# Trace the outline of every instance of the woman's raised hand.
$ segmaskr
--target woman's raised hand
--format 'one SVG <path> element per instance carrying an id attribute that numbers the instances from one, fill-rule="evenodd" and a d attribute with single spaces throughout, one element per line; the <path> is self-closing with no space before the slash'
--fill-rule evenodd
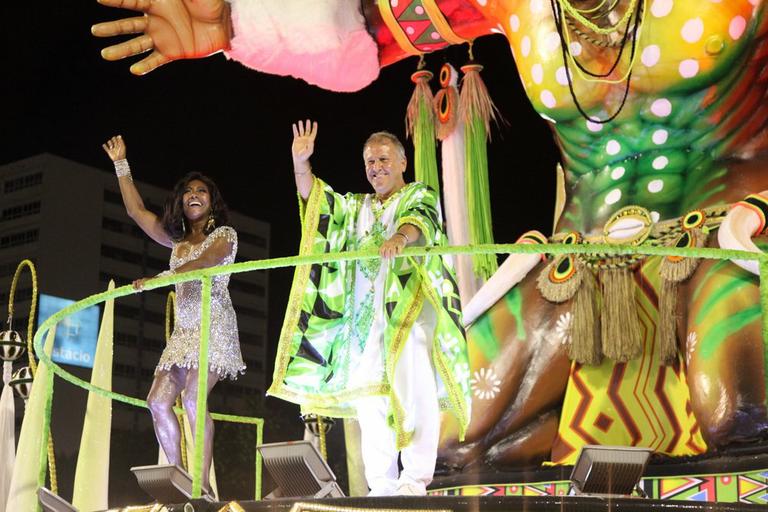
<path id="1" fill-rule="evenodd" d="M 112 61 L 152 51 L 149 55 L 130 67 L 131 74 L 143 75 L 162 65 L 175 60 L 201 58 L 228 48 L 231 37 L 231 22 L 229 5 L 223 0 L 97 0 L 101 4 L 110 7 L 137 11 L 142 15 L 97 24 L 92 27 L 91 32 L 98 37 L 109 37 L 121 35 L 138 34 L 137 37 L 103 49 L 101 53 L 104 59 Z"/>
<path id="2" fill-rule="evenodd" d="M 308 161 L 314 150 L 314 144 L 318 127 L 317 122 L 312 122 L 308 119 L 305 124 L 302 120 L 292 125 L 294 136 L 292 146 L 292 153 L 294 165 L 299 164 L 303 164 Z"/>
<path id="3" fill-rule="evenodd" d="M 126 157 L 126 146 L 120 134 L 109 139 L 102 147 L 111 159 L 113 162 L 127 158 Z"/>

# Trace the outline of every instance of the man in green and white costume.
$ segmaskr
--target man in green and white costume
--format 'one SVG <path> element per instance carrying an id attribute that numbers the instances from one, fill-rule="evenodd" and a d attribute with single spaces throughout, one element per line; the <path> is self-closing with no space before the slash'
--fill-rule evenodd
<path id="1" fill-rule="evenodd" d="M 449 410 L 456 416 L 462 438 L 470 417 L 469 367 L 457 287 L 451 258 L 434 255 L 396 258 L 408 244 L 438 246 L 446 243 L 437 194 L 421 183 L 405 183 L 403 177 L 407 162 L 402 144 L 394 135 L 381 131 L 370 136 L 364 147 L 365 172 L 374 194 L 339 194 L 312 173 L 309 161 L 314 149 L 318 123 L 294 123 L 293 161 L 302 219 L 301 255 L 379 248 L 380 258 L 343 262 L 337 261 L 297 267 L 279 344 L 273 383 L 268 393 L 301 404 L 303 411 L 337 417 L 356 417 L 360 423 L 362 455 L 371 495 L 425 494 L 434 472 L 440 429 L 440 409 Z M 398 451 L 401 455 L 403 470 L 398 476 Z"/>

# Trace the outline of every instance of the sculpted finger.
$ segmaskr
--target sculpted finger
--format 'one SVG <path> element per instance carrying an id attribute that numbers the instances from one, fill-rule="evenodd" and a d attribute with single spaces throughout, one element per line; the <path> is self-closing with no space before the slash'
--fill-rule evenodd
<path id="1" fill-rule="evenodd" d="M 295 123 L 292 124 L 292 129 L 294 138 L 297 138 L 299 134 L 298 131 L 298 129 Z"/>
<path id="2" fill-rule="evenodd" d="M 151 6 L 151 0 L 96 0 L 101 4 L 110 7 L 119 8 L 137 11 L 145 12 L 149 10 Z"/>
<path id="3" fill-rule="evenodd" d="M 312 124 L 311 136 L 312 140 L 314 140 L 316 136 L 318 127 L 318 125 L 317 121 L 314 121 Z"/>
<path id="4" fill-rule="evenodd" d="M 153 48 L 153 42 L 151 37 L 147 35 L 143 35 L 128 41 L 102 49 L 101 55 L 105 60 L 114 61 L 145 52 Z"/>
<path id="5" fill-rule="evenodd" d="M 108 37 L 120 35 L 141 33 L 146 30 L 148 23 L 146 16 L 142 16 L 101 23 L 91 26 L 91 31 L 94 36 L 101 37 Z"/>
<path id="6" fill-rule="evenodd" d="M 130 68 L 131 73 L 138 75 L 144 75 L 165 64 L 171 60 L 155 50 L 149 56 L 134 64 Z"/>

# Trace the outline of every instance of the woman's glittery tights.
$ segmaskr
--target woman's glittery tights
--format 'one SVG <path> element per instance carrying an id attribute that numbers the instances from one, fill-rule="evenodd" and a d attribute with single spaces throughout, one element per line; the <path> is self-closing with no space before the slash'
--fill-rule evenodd
<path id="1" fill-rule="evenodd" d="M 169 463 L 182 467 L 182 460 L 180 448 L 180 441 L 181 435 L 179 423 L 173 409 L 177 397 L 181 394 L 183 405 L 188 417 L 193 435 L 195 431 L 198 369 L 187 369 L 174 366 L 169 370 L 161 370 L 155 376 L 147 400 L 152 417 L 156 436 L 161 447 L 165 453 Z M 204 433 L 204 459 L 202 475 L 202 483 L 204 488 L 209 488 L 209 476 L 212 454 L 214 427 L 210 414 L 206 411 L 206 421 Z M 220 377 L 214 372 L 209 372 L 208 383 L 208 395 Z"/>

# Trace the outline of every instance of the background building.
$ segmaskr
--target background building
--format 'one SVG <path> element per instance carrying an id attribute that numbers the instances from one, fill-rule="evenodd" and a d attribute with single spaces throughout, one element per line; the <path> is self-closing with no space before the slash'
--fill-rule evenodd
<path id="1" fill-rule="evenodd" d="M 6 307 L 12 278 L 18 263 L 24 259 L 31 259 L 37 267 L 40 293 L 76 300 L 105 290 L 110 279 L 114 279 L 117 286 L 127 285 L 136 278 L 154 275 L 168 268 L 170 250 L 150 240 L 126 214 L 114 174 L 49 154 L 42 154 L 0 167 L 0 306 Z M 113 390 L 130 396 L 144 398 L 148 392 L 155 366 L 165 342 L 165 315 L 168 287 L 119 298 L 115 304 Z M 266 381 L 265 376 L 268 283 L 266 272 L 232 274 L 229 287 L 239 323 L 241 347 L 249 371 L 235 381 L 223 381 L 217 385 L 211 403 L 213 411 L 255 416 L 262 405 Z M 86 393 L 56 378 L 53 424 L 57 455 L 64 459 L 75 454 L 79 446 Z M 230 217 L 239 239 L 238 261 L 263 259 L 269 256 L 269 224 L 232 211 Z M 122 431 L 127 439 L 151 438 L 151 420 L 148 411 L 113 402 L 113 429 Z M 18 284 L 15 303 L 14 328 L 25 334 L 32 289 L 29 275 L 26 271 Z M 136 181 L 148 209 L 160 214 L 168 191 Z M 67 365 L 68 370 L 86 380 L 90 378 L 90 370 Z M 19 400 L 16 415 L 21 416 L 22 404 Z"/>

